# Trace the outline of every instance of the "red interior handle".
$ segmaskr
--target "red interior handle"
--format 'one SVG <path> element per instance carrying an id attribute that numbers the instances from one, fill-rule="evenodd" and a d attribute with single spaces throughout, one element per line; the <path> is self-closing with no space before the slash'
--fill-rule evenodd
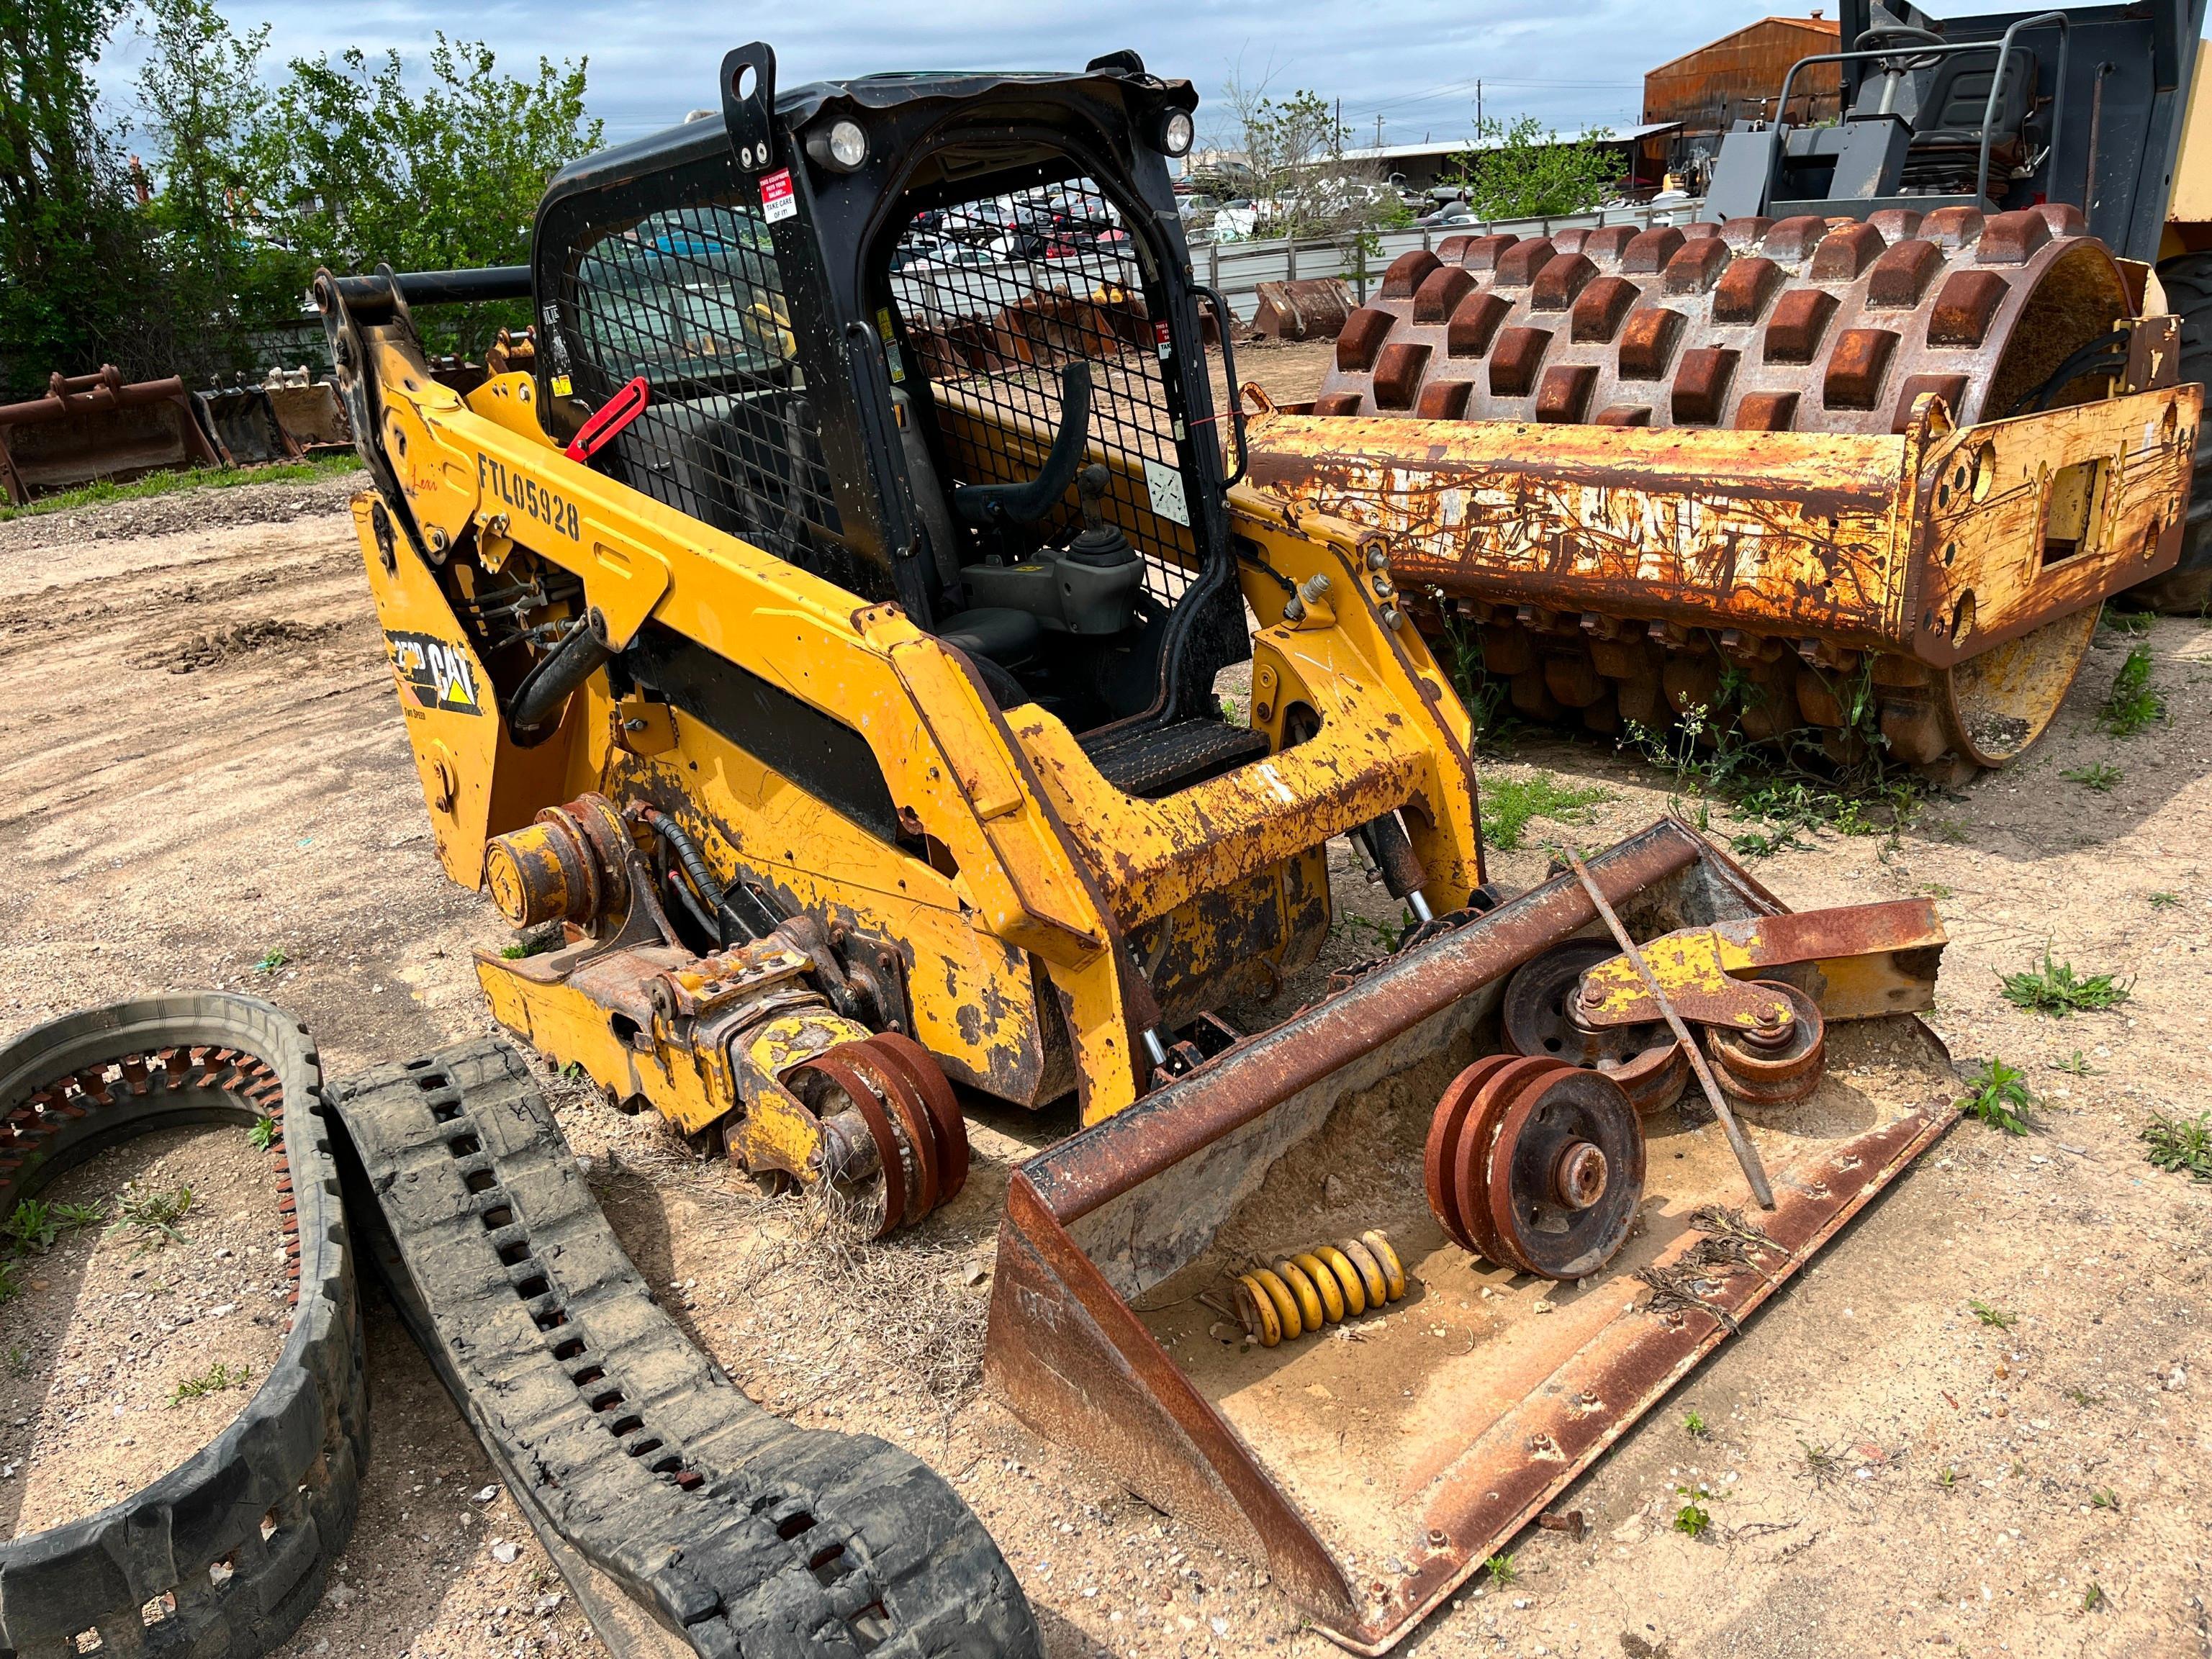
<path id="1" fill-rule="evenodd" d="M 587 462 L 646 409 L 651 392 L 646 377 L 640 376 L 631 380 L 589 418 L 567 447 L 565 455 L 573 461 Z"/>

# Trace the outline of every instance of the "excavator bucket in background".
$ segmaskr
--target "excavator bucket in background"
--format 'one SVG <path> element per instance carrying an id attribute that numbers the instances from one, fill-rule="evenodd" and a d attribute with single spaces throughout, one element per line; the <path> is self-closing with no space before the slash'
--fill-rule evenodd
<path id="1" fill-rule="evenodd" d="M 1237 1042 L 1119 1114 L 1030 1160 L 1014 1175 L 1000 1239 L 986 1361 L 988 1382 L 1035 1431 L 1094 1455 L 1146 1501 L 1202 1527 L 1267 1571 L 1335 1642 L 1362 1654 L 1385 1652 L 1510 1540 L 1932 1142 L 1955 1116 L 1954 1075 L 1944 1046 L 1911 1012 L 1930 1006 L 1942 937 L 1925 906 L 1885 905 L 1796 916 L 1687 826 L 1668 819 L 1589 860 L 1589 875 L 1635 937 L 1689 930 L 1700 945 L 1771 935 L 1765 974 L 1808 994 L 1825 1016 L 1826 1068 L 1816 1089 L 1794 1106 L 1738 1107 L 1777 1201 L 1759 1208 L 1719 1126 L 1669 1107 L 1644 1111 L 1639 1196 L 1618 1252 L 1567 1283 L 1514 1272 L 1452 1243 L 1432 1209 L 1431 1122 L 1462 1066 L 1501 1049 L 1514 971 L 1591 929 L 1597 911 L 1576 877 L 1563 874 L 1453 931 L 1408 948 L 1272 1030 Z M 1310 1290 L 1291 1263 L 1304 1261 L 1329 1306 L 1273 1311 L 1239 1295 L 1261 1281 Z M 1340 1299 L 1320 1259 L 1381 1265 L 1363 1310 L 1348 1276 Z M 1656 971 L 1697 953 L 1650 950 Z"/>
<path id="2" fill-rule="evenodd" d="M 300 459 L 302 451 L 280 422 L 269 392 L 258 384 L 214 389 L 192 395 L 232 465 L 250 465 Z"/>
<path id="3" fill-rule="evenodd" d="M 73 377 L 52 374 L 46 397 L 0 407 L 0 487 L 12 503 L 98 481 L 120 481 L 167 469 L 193 465 L 220 466 L 224 459 L 195 412 L 195 406 L 180 378 L 126 384 L 116 367 L 107 364 L 93 374 Z"/>
<path id="4" fill-rule="evenodd" d="M 1340 276 L 1260 283 L 1256 286 L 1257 306 L 1250 326 L 1261 337 L 1281 340 L 1318 340 L 1336 338 L 1358 303 L 1349 285 Z"/>
<path id="5" fill-rule="evenodd" d="M 302 377 L 297 383 L 268 384 L 264 388 L 278 426 L 287 439 L 302 454 L 310 455 L 325 451 L 350 450 L 355 446 L 351 428 L 335 388 L 328 380 L 309 383 Z"/>

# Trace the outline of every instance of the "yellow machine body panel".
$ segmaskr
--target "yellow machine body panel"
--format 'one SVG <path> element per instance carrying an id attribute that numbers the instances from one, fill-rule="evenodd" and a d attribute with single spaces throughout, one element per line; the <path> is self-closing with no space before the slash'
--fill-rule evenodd
<path id="1" fill-rule="evenodd" d="M 750 871 L 792 907 L 886 944 L 910 1000 L 913 1033 L 954 1079 L 1028 1105 L 1079 1088 L 1086 1121 L 1118 1111 L 1146 1087 L 1143 1033 L 1277 982 L 1316 953 L 1328 926 L 1325 842 L 1396 809 L 1439 912 L 1462 905 L 1482 878 L 1467 715 L 1353 528 L 1243 490 L 1231 498 L 1237 532 L 1249 544 L 1244 598 L 1257 620 L 1253 724 L 1270 737 L 1269 757 L 1158 800 L 1136 798 L 1107 783 L 1059 719 L 1033 703 L 1001 711 L 965 661 L 889 605 L 875 605 L 568 459 L 527 419 L 528 377 L 498 375 L 464 399 L 430 379 L 410 346 L 386 335 L 378 347 L 386 454 L 437 560 L 472 541 L 477 559 L 434 570 L 393 534 L 370 496 L 356 504 L 360 536 L 444 868 L 459 883 L 479 884 L 489 840 L 586 793 L 651 802 L 683 823 L 720 878 Z M 508 574 L 518 550 L 581 582 L 577 610 L 617 650 L 651 620 L 856 733 L 874 759 L 898 814 L 899 840 L 888 841 L 720 732 L 668 704 L 623 696 L 596 674 L 571 698 L 556 732 L 525 748 L 501 721 L 495 672 L 473 652 L 453 592 L 481 569 Z M 605 1036 L 601 1007 L 536 968 L 559 957 L 481 964 L 500 1018 L 623 1093 L 641 1093 L 688 1129 L 735 1105 L 728 1079 L 640 1061 Z M 1327 600 L 1285 610 L 1289 595 L 1318 578 Z"/>

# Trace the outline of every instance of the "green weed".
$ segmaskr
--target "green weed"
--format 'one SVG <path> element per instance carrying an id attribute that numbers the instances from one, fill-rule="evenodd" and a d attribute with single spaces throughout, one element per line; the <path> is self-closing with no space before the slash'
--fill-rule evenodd
<path id="1" fill-rule="evenodd" d="M 2063 1390 L 2063 1396 L 2078 1407 L 2085 1409 L 2090 1407 L 2104 1403 L 2104 1396 L 2094 1394 L 2087 1388 L 2076 1385 Z"/>
<path id="2" fill-rule="evenodd" d="M 1233 697 L 1224 696 L 1219 699 L 1221 717 L 1232 725 L 1237 723 L 1240 719 L 1236 701 Z"/>
<path id="3" fill-rule="evenodd" d="M 2100 1585 L 2093 1581 L 2084 1589 L 2081 1603 L 2083 1612 L 2095 1612 L 2107 1604 L 2108 1597 Z"/>
<path id="4" fill-rule="evenodd" d="M 9 1347 L 3 1355 L 9 1375 L 19 1380 L 29 1376 L 32 1367 L 32 1357 L 26 1348 L 18 1346 Z"/>
<path id="5" fill-rule="evenodd" d="M 1718 1496 L 1701 1483 L 1695 1486 L 1683 1486 L 1676 1487 L 1676 1493 L 1686 1500 L 1677 1509 L 1672 1528 L 1694 1539 L 1702 1536 L 1711 1524 L 1711 1512 L 1705 1505 L 1706 1502 L 1718 1501 Z"/>
<path id="6" fill-rule="evenodd" d="M 2167 718 L 2165 699 L 2150 687 L 2153 657 L 2147 644 L 2133 647 L 2116 677 L 2100 714 L 2100 723 L 2114 736 L 2133 736 Z"/>
<path id="7" fill-rule="evenodd" d="M 267 1152 L 276 1144 L 280 1133 L 280 1126 L 276 1117 L 264 1115 L 258 1119 L 247 1132 L 250 1142 L 258 1151 Z"/>
<path id="8" fill-rule="evenodd" d="M 2029 1127 L 2021 1115 L 2032 1106 L 2033 1100 L 2021 1072 L 1994 1058 L 1978 1067 L 1967 1081 L 1971 1091 L 1963 1103 L 1963 1109 L 1989 1127 L 2013 1135 L 2027 1134 Z"/>
<path id="9" fill-rule="evenodd" d="M 344 454 L 267 466 L 231 469 L 189 469 L 161 473 L 124 484 L 100 483 L 48 496 L 23 506 L 0 505 L 0 521 L 125 500 L 131 500 L 200 489 L 222 489 L 256 483 L 304 482 L 357 471 L 362 465 L 356 454 Z"/>
<path id="10" fill-rule="evenodd" d="M 2125 636 L 2138 637 L 2148 635 L 2151 631 L 2154 617 L 2147 612 L 2118 611 L 2108 604 L 2100 613 L 2100 625 Z"/>
<path id="11" fill-rule="evenodd" d="M 1706 1420 L 1698 1413 L 1692 1411 L 1686 1416 L 1684 1425 L 1686 1433 L 1693 1439 L 1702 1439 L 1708 1436 L 1711 1431 Z"/>
<path id="12" fill-rule="evenodd" d="M 1818 1444 L 1801 1440 L 1802 1475 L 1813 1480 L 1815 1486 L 1826 1486 L 1841 1478 L 1843 1459 L 1841 1455 L 1823 1443 Z"/>
<path id="13" fill-rule="evenodd" d="M 2114 1489 L 2109 1487 L 2092 1488 L 2089 1496 L 2091 1508 L 2116 1512 L 2121 1508 L 2119 1498 Z"/>
<path id="14" fill-rule="evenodd" d="M 1985 1327 L 2008 1330 L 2017 1323 L 2018 1316 L 2003 1310 L 1979 1299 L 1970 1299 L 1967 1305 L 1979 1322 Z"/>
<path id="15" fill-rule="evenodd" d="M 1482 836 L 1486 844 L 1496 850 L 1517 851 L 1523 844 L 1523 832 L 1531 819 L 1542 817 L 1564 823 L 1587 823 L 1589 806 L 1613 799 L 1611 792 L 1602 787 L 1565 785 L 1550 775 L 1540 772 L 1528 779 L 1489 778 L 1480 790 Z"/>
<path id="16" fill-rule="evenodd" d="M 1958 1475 L 1954 1466 L 1946 1466 L 1934 1477 L 1934 1483 L 1947 1492 L 1957 1490 Z"/>
<path id="17" fill-rule="evenodd" d="M 1502 1588 L 1510 1584 L 1517 1578 L 1517 1571 L 1512 1553 L 1503 1553 L 1489 1557 L 1484 1563 L 1493 1585 Z"/>
<path id="18" fill-rule="evenodd" d="M 168 1403 L 173 1409 L 189 1399 L 198 1399 L 233 1388 L 243 1388 L 253 1375 L 250 1367 L 232 1368 L 227 1362 L 218 1362 L 204 1373 L 180 1381 L 172 1394 Z"/>
<path id="19" fill-rule="evenodd" d="M 59 1234 L 59 1228 L 48 1205 L 33 1198 L 20 1201 L 0 1229 L 15 1250 L 42 1253 L 52 1247 Z"/>
<path id="20" fill-rule="evenodd" d="M 51 1206 L 53 1219 L 61 1229 L 67 1231 L 85 1231 L 101 1225 L 107 1218 L 105 1203 L 100 1200 L 83 1203 L 57 1201 Z"/>
<path id="21" fill-rule="evenodd" d="M 2102 763 L 2066 771 L 2062 775 L 2069 781 L 2075 781 L 2097 793 L 2109 793 L 2120 782 L 2124 775 L 2121 769 Z"/>
<path id="22" fill-rule="evenodd" d="M 1954 896 L 1954 890 L 1946 884 L 1936 882 L 1924 882 L 1920 884 L 1917 890 L 1924 896 L 1938 901 L 1948 900 Z"/>
<path id="23" fill-rule="evenodd" d="M 2066 1057 L 2048 1062 L 2051 1068 L 2075 1077 L 2085 1078 L 2098 1074 L 2098 1071 L 2086 1057 L 2083 1051 L 2077 1048 Z"/>
<path id="24" fill-rule="evenodd" d="M 2177 907 L 2181 902 L 2178 893 L 2167 890 L 2158 890 L 2147 894 L 2147 902 L 2153 909 L 2166 909 Z"/>
<path id="25" fill-rule="evenodd" d="M 2069 963 L 2054 962 L 2048 945 L 2039 964 L 2026 971 L 2000 975 L 2004 998 L 2016 1006 L 2063 1018 L 2075 1012 L 2100 1012 L 2116 1007 L 2128 1000 L 2131 990 L 2111 974 L 2078 975 Z"/>
<path id="26" fill-rule="evenodd" d="M 14 1262 L 0 1259 L 0 1305 L 3 1305 L 21 1293 L 21 1289 Z"/>
<path id="27" fill-rule="evenodd" d="M 280 948 L 272 948 L 253 964 L 256 970 L 264 975 L 273 974 L 286 965 L 289 959 L 287 954 Z"/>
<path id="28" fill-rule="evenodd" d="M 194 1195 L 187 1185 L 167 1191 L 146 1193 L 126 1188 L 120 1200 L 120 1217 L 111 1231 L 117 1233 L 129 1232 L 139 1235 L 138 1250 L 161 1248 L 169 1242 L 181 1242 L 179 1226 L 191 1207 Z"/>
<path id="29" fill-rule="evenodd" d="M 2160 1113 L 2140 1133 L 2148 1149 L 2145 1156 L 2156 1168 L 2171 1172 L 2186 1173 L 2197 1181 L 2212 1181 L 2212 1110 L 2189 1119 Z"/>

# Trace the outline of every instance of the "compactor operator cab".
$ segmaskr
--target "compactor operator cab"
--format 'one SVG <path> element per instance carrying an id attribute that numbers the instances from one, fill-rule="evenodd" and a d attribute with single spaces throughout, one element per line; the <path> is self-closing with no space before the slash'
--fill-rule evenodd
<path id="1" fill-rule="evenodd" d="M 1741 121 L 1721 142 L 1703 216 L 1711 220 L 1813 215 L 1866 216 L 1887 209 L 1926 212 L 1959 205 L 1987 213 L 2056 203 L 2080 210 L 2087 230 L 2123 257 L 2153 261 L 2159 253 L 2205 6 L 2204 0 L 2164 0 L 1941 19 L 1901 0 L 1843 0 L 1838 14 L 1844 51 L 1800 59 L 1778 91 L 1773 119 Z"/>
<path id="2" fill-rule="evenodd" d="M 776 91 L 774 53 L 757 43 L 724 60 L 721 106 L 676 130 L 588 158 L 556 177 L 539 212 L 533 255 L 540 409 L 560 441 L 641 377 L 648 403 L 595 461 L 619 481 L 872 600 L 892 602 L 969 659 L 1002 708 L 1036 701 L 1063 719 L 1110 780 L 1137 793 L 1166 793 L 1264 754 L 1265 736 L 1219 719 L 1212 678 L 1251 650 L 1223 502 L 1229 477 L 1207 376 L 1199 309 L 1164 158 L 1188 149 L 1195 93 L 1121 52 L 1070 74 L 896 74 Z"/>

